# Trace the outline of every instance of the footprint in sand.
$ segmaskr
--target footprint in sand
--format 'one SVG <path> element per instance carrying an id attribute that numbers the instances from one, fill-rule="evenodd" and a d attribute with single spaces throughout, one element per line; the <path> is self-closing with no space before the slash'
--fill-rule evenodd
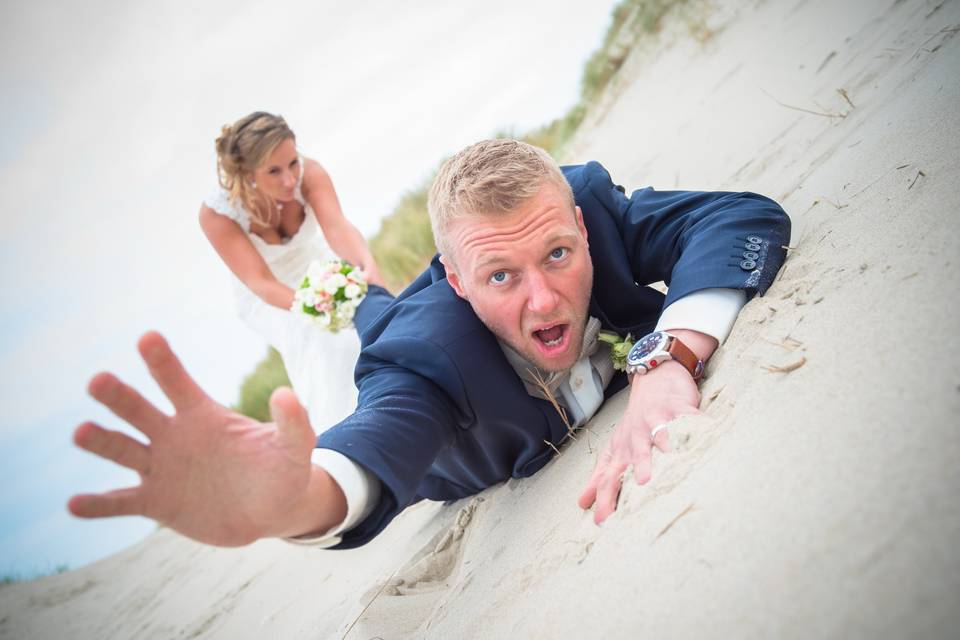
<path id="1" fill-rule="evenodd" d="M 408 564 L 401 568 L 383 591 L 387 595 L 403 595 L 420 594 L 448 587 L 446 580 L 454 571 L 460 560 L 464 535 L 482 498 L 475 498 L 460 509 L 450 527 L 436 535 Z"/>
<path id="2" fill-rule="evenodd" d="M 416 637 L 423 632 L 422 624 L 429 626 L 432 616 L 444 606 L 444 601 L 452 588 L 462 589 L 469 583 L 471 575 L 460 576 L 459 568 L 469 524 L 475 520 L 477 508 L 484 498 L 475 497 L 457 512 L 449 526 L 436 535 L 385 584 L 371 589 L 361 599 L 362 609 L 344 622 L 343 638 L 394 637 Z"/>

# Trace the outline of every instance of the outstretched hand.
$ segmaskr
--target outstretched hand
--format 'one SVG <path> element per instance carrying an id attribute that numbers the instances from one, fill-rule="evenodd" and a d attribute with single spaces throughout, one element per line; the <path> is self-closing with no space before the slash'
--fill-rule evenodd
<path id="1" fill-rule="evenodd" d="M 653 429 L 678 417 L 701 413 L 698 407 L 700 398 L 696 383 L 683 366 L 675 362 L 666 362 L 649 374 L 633 377 L 627 409 L 615 427 L 613 435 L 601 452 L 596 467 L 577 502 L 583 510 L 594 506 L 594 520 L 598 525 L 616 510 L 624 474 L 631 465 L 634 480 L 641 485 L 650 481 L 652 470 L 652 452 L 655 447 L 666 453 L 671 448 L 668 429 L 659 429 L 655 438 L 650 437 Z"/>
<path id="2" fill-rule="evenodd" d="M 260 537 L 297 535 L 326 529 L 342 520 L 347 510 L 342 492 L 332 478 L 309 461 L 315 440 L 306 413 L 290 390 L 276 390 L 271 399 L 271 413 L 276 423 L 260 423 L 238 414 L 215 402 L 195 383 L 160 334 L 148 333 L 139 340 L 138 348 L 151 373 L 176 410 L 173 416 L 165 415 L 132 388 L 108 373 L 97 374 L 89 383 L 89 394 L 150 439 L 148 444 L 90 422 L 82 423 L 73 434 L 77 446 L 139 473 L 141 485 L 100 494 L 83 494 L 72 497 L 67 506 L 73 514 L 86 518 L 141 514 L 198 541 L 225 546 L 244 545 Z"/>

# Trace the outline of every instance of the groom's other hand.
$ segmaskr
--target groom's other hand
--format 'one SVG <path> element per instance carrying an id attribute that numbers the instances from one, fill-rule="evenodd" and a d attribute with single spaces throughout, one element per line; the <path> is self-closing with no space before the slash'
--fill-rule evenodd
<path id="1" fill-rule="evenodd" d="M 652 437 L 656 425 L 666 425 L 678 417 L 699 414 L 700 396 L 696 382 L 682 364 L 668 360 L 647 375 L 633 375 L 627 408 L 618 422 L 610 439 L 601 451 L 596 467 L 578 500 L 579 506 L 583 509 L 594 507 L 594 520 L 599 525 L 616 510 L 624 475 L 630 467 L 636 484 L 646 484 L 652 476 L 652 454 L 654 447 L 665 453 L 670 449 L 669 434 L 662 430 Z M 706 362 L 718 346 L 717 339 L 700 332 L 682 329 L 669 329 L 670 333 L 681 339 L 702 361 Z"/>
<path id="2" fill-rule="evenodd" d="M 285 537 L 323 531 L 344 520 L 347 504 L 340 488 L 327 473 L 309 462 L 315 439 L 305 411 L 289 389 L 277 389 L 270 402 L 273 423 L 260 423 L 238 414 L 212 400 L 189 375 L 161 335 L 149 332 L 139 340 L 139 350 L 153 377 L 174 406 L 175 413 L 168 417 L 134 390 L 109 373 L 98 374 L 90 381 L 89 392 L 94 398 L 146 436 L 148 444 L 88 421 L 77 427 L 73 441 L 87 451 L 139 473 L 141 484 L 100 494 L 83 494 L 72 497 L 67 506 L 74 515 L 87 518 L 142 514 L 200 542 L 225 546 L 244 545 L 262 537 Z"/>

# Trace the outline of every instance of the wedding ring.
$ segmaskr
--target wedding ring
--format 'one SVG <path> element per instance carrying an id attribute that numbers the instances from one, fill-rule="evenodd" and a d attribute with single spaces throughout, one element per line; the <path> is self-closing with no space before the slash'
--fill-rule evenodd
<path id="1" fill-rule="evenodd" d="M 668 425 L 667 423 L 662 423 L 657 425 L 651 430 L 650 434 L 650 438 L 651 442 L 654 442 L 657 434 L 662 430 L 667 429 Z"/>

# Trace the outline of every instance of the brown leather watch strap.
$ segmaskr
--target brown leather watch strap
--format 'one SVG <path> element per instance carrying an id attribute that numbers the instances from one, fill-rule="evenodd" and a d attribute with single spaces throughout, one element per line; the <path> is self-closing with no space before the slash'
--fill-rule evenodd
<path id="1" fill-rule="evenodd" d="M 702 377 L 703 371 L 703 361 L 696 356 L 693 351 L 678 338 L 669 333 L 672 339 L 667 349 L 667 351 L 672 358 L 684 366 L 690 373 L 694 380 L 698 380 Z"/>

